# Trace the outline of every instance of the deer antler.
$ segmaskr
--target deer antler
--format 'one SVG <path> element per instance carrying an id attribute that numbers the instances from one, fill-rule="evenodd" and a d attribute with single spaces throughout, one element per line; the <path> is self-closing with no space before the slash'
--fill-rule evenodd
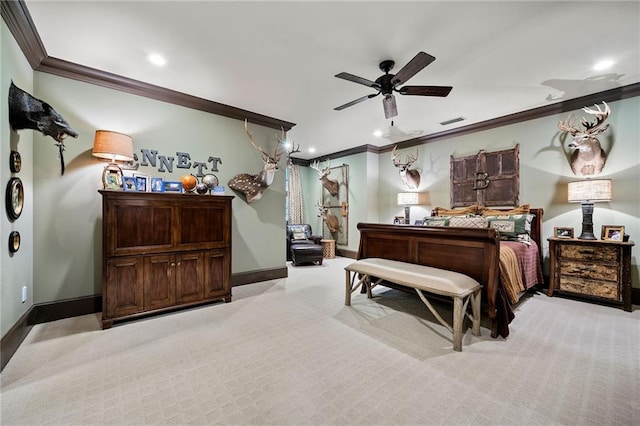
<path id="1" fill-rule="evenodd" d="M 570 114 L 566 121 L 560 121 L 558 124 L 559 129 L 563 131 L 568 132 L 572 135 L 574 135 L 579 132 L 579 129 L 574 126 L 573 120 L 573 114 Z"/>
<path id="2" fill-rule="evenodd" d="M 410 166 L 417 160 L 418 156 L 418 151 L 416 148 L 416 152 L 414 156 L 414 154 L 409 154 L 405 157 L 407 161 L 403 163 L 398 160 L 399 155 L 397 149 L 397 145 L 393 147 L 392 155 L 392 159 L 394 166 L 398 167 L 402 166 L 407 168 Z"/>
<path id="3" fill-rule="evenodd" d="M 247 124 L 247 120 L 245 118 L 245 132 L 246 132 L 251 143 L 254 148 L 259 151 L 264 158 L 269 158 L 269 155 L 264 152 L 261 147 L 256 144 L 251 133 L 252 132 L 249 132 Z"/>
<path id="4" fill-rule="evenodd" d="M 319 163 L 320 162 L 316 160 L 310 164 L 310 167 L 318 172 L 319 177 L 327 176 L 329 173 L 328 174 L 330 162 L 329 160 L 329 165 L 326 167 L 321 169 Z"/>
<path id="5" fill-rule="evenodd" d="M 596 117 L 595 122 L 590 122 L 583 118 L 582 117 L 581 123 L 585 128 L 585 132 L 592 135 L 596 135 L 606 130 L 609 126 L 609 124 L 603 126 L 604 121 L 607 119 L 610 113 L 610 107 L 603 100 L 604 110 L 598 105 L 593 105 L 597 108 L 595 109 L 584 107 L 583 111 Z"/>
<path id="6" fill-rule="evenodd" d="M 583 117 L 581 121 L 582 126 L 584 126 L 584 130 L 577 128 L 574 124 L 573 114 L 570 114 L 566 121 L 560 121 L 558 125 L 559 129 L 568 132 L 573 136 L 579 133 L 583 133 L 587 136 L 593 136 L 601 133 L 606 130 L 609 126 L 608 124 L 603 126 L 604 121 L 607 119 L 610 113 L 610 108 L 603 100 L 604 110 L 598 104 L 594 105 L 596 109 L 585 107 L 582 110 L 587 113 L 595 116 L 596 120 L 592 123 Z"/>

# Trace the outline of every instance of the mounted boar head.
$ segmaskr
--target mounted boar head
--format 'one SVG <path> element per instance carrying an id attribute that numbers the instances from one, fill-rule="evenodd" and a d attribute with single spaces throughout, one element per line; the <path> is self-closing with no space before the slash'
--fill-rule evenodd
<path id="1" fill-rule="evenodd" d="M 64 139 L 68 136 L 76 138 L 78 134 L 52 106 L 47 103 L 32 96 L 16 86 L 11 82 L 9 93 L 9 121 L 13 130 L 30 129 L 39 131 L 48 136 L 51 136 L 59 144 L 63 144 Z"/>

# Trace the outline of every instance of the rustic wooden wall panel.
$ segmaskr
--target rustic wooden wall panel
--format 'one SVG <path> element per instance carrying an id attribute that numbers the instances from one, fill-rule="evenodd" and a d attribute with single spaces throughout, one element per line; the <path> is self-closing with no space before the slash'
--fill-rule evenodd
<path id="1" fill-rule="evenodd" d="M 481 150 L 475 155 L 457 158 L 451 156 L 450 163 L 451 189 L 451 207 L 463 207 L 475 204 L 483 206 L 515 206 L 519 204 L 519 143 L 514 148 L 500 151 L 488 152 Z"/>

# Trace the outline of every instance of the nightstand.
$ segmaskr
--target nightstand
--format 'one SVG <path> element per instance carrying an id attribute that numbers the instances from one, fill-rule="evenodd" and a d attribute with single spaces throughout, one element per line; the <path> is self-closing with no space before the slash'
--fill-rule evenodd
<path id="1" fill-rule="evenodd" d="M 574 295 L 611 303 L 622 305 L 625 311 L 632 311 L 631 296 L 631 275 L 630 270 L 632 242 L 627 242 L 553 238 L 548 238 L 549 244 L 550 266 L 550 284 L 547 296 L 553 296 L 554 292 L 570 295 Z"/>

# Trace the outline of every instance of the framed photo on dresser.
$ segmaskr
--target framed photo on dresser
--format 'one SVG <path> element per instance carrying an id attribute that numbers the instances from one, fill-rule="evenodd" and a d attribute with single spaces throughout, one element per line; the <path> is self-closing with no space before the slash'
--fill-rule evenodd
<path id="1" fill-rule="evenodd" d="M 601 240 L 619 241 L 623 241 L 624 233 L 624 226 L 618 225 L 603 225 L 601 229 Z"/>
<path id="2" fill-rule="evenodd" d="M 574 229 L 571 227 L 555 227 L 554 230 L 554 236 L 557 238 L 574 238 Z"/>

